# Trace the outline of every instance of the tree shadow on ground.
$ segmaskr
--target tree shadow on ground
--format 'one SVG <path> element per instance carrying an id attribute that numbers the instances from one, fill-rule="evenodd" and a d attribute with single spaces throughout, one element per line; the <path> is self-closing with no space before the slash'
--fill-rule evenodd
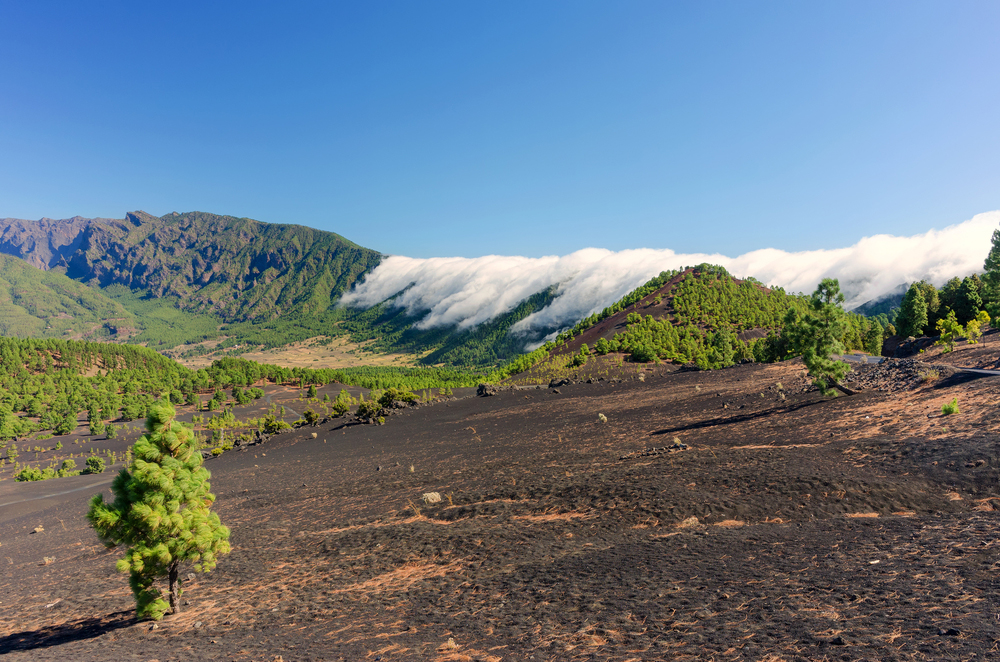
<path id="1" fill-rule="evenodd" d="M 935 390 L 948 388 L 985 378 L 995 377 L 996 375 L 968 372 L 956 372 L 942 379 L 936 380 L 932 387 Z"/>
<path id="2" fill-rule="evenodd" d="M 134 612 L 117 612 L 103 617 L 91 618 L 40 628 L 36 630 L 17 632 L 0 638 L 0 654 L 11 652 L 36 650 L 95 638 L 107 633 L 131 626 L 136 622 Z"/>
<path id="3" fill-rule="evenodd" d="M 788 406 L 728 417 L 720 417 L 681 426 L 659 430 L 650 433 L 651 436 L 675 433 L 685 431 L 742 423 L 768 417 L 774 415 L 790 413 L 806 407 L 822 404 L 831 400 L 817 400 Z"/>

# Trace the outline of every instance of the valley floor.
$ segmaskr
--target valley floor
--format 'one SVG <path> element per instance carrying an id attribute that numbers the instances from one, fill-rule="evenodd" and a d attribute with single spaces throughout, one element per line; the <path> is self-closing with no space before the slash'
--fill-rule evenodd
<path id="1" fill-rule="evenodd" d="M 860 395 L 830 399 L 809 388 L 798 360 L 776 365 L 746 365 L 713 372 L 650 372 L 646 380 L 600 381 L 466 398 L 402 411 L 381 426 L 330 424 L 278 435 L 265 444 L 208 461 L 218 513 L 232 531 L 233 550 L 212 573 L 187 582 L 182 613 L 156 624 L 135 622 L 127 581 L 112 568 L 120 552 L 103 550 L 83 518 L 88 497 L 105 485 L 85 476 L 0 488 L 0 504 L 22 497 L 21 506 L 0 508 L 0 651 L 12 660 L 277 660 L 786 660 L 969 660 L 996 657 L 1000 640 L 1000 541 L 1000 416 L 996 378 L 950 372 L 913 381 L 893 392 L 895 373 L 882 367 Z M 962 413 L 943 417 L 940 405 L 957 397 Z M 443 496 L 439 503 L 423 502 L 429 491 Z"/>

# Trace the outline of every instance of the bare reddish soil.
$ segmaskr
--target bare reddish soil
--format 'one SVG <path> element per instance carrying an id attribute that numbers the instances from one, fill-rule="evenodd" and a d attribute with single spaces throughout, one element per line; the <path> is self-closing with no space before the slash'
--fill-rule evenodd
<path id="1" fill-rule="evenodd" d="M 112 568 L 121 551 L 103 549 L 83 518 L 89 496 L 107 485 L 107 474 L 24 484 L 0 481 L 0 648 L 12 660 L 514 660 L 986 660 L 998 655 L 1000 600 L 999 588 L 1000 420 L 996 378 L 900 363 L 868 368 L 867 389 L 856 396 L 826 399 L 808 386 L 800 362 L 748 365 L 712 372 L 671 372 L 653 367 L 640 382 L 633 364 L 602 381 L 468 398 L 403 411 L 380 426 L 329 424 L 276 436 L 265 444 L 208 460 L 218 513 L 232 529 L 233 551 L 210 573 L 187 582 L 182 612 L 156 625 L 136 622 L 126 579 Z M 944 417 L 940 405 L 957 397 L 962 412 Z M 429 492 L 441 493 L 439 504 L 421 500 Z"/>

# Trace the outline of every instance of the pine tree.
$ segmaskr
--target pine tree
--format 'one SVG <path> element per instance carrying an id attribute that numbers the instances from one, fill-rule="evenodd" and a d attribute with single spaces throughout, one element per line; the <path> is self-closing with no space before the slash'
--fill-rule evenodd
<path id="1" fill-rule="evenodd" d="M 983 285 L 981 289 L 981 296 L 985 309 L 993 320 L 1000 316 L 1000 229 L 993 231 L 991 249 L 984 263 L 984 272 L 982 277 Z"/>
<path id="2" fill-rule="evenodd" d="M 1000 229 L 993 231 L 991 249 L 984 263 L 984 272 L 982 280 L 987 284 L 995 288 L 1000 288 Z"/>
<path id="3" fill-rule="evenodd" d="M 869 328 L 866 332 L 864 338 L 864 343 L 865 351 L 874 356 L 881 356 L 885 330 L 877 320 L 872 320 Z"/>
<path id="4" fill-rule="evenodd" d="M 962 324 L 966 324 L 970 321 L 975 319 L 983 304 L 980 294 L 978 283 L 970 277 L 966 277 L 962 282 L 959 292 L 958 298 L 953 309 L 956 314 L 958 323 Z"/>
<path id="5" fill-rule="evenodd" d="M 115 496 L 113 503 L 105 503 L 102 493 L 92 497 L 87 517 L 105 546 L 127 545 L 125 556 L 115 564 L 119 572 L 130 572 L 130 584 L 137 603 L 137 616 L 142 619 L 160 620 L 167 611 L 180 613 L 180 591 L 179 567 L 182 562 L 192 562 L 196 571 L 209 571 L 216 566 L 217 556 L 229 552 L 229 530 L 210 509 L 215 497 L 210 493 L 209 472 L 201 466 L 203 460 L 191 430 L 173 420 L 175 411 L 168 401 L 160 400 L 151 407 L 146 422 L 147 433 L 134 444 L 134 461 L 114 479 L 111 489 Z M 154 585 L 155 579 L 168 576 L 168 604 Z"/>
<path id="6" fill-rule="evenodd" d="M 823 279 L 811 297 L 809 311 L 800 316 L 793 307 L 786 315 L 784 334 L 788 340 L 794 353 L 801 354 L 810 374 L 814 379 L 814 383 L 824 395 L 835 395 L 835 388 L 849 395 L 855 392 L 839 383 L 851 369 L 847 363 L 832 359 L 831 355 L 844 351 L 839 339 L 843 336 L 845 324 L 845 313 L 840 306 L 845 298 L 836 279 Z"/>
<path id="7" fill-rule="evenodd" d="M 967 340 L 967 344 L 977 344 L 982 335 L 982 326 L 990 323 L 990 315 L 984 310 L 980 310 L 975 319 L 969 321 L 966 327 L 965 333 Z"/>
<path id="8" fill-rule="evenodd" d="M 951 310 L 948 314 L 947 317 L 938 321 L 936 328 L 940 335 L 940 339 L 935 342 L 936 345 L 944 345 L 947 347 L 943 352 L 950 352 L 954 350 L 955 339 L 963 332 L 963 327 L 957 322 L 955 311 Z"/>
<path id="9" fill-rule="evenodd" d="M 902 338 L 921 335 L 923 330 L 927 323 L 927 308 L 925 299 L 918 285 L 914 282 L 904 296 L 895 322 L 898 334 Z"/>
<path id="10" fill-rule="evenodd" d="M 925 324 L 919 332 L 919 335 L 932 335 L 936 326 L 937 321 L 945 317 L 946 313 L 945 306 L 943 306 L 937 289 L 933 284 L 922 280 L 916 284 L 920 290 L 925 301 L 927 313 L 927 320 Z"/>

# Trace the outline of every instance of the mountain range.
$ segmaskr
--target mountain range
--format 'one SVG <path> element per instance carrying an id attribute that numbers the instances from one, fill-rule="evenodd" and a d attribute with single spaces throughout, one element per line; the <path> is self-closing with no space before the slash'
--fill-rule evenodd
<path id="1" fill-rule="evenodd" d="M 141 343 L 177 355 L 278 347 L 314 337 L 346 336 L 374 351 L 407 353 L 424 365 L 449 365 L 479 370 L 492 370 L 614 302 L 647 280 L 640 270 L 623 280 L 619 256 L 611 255 L 608 266 L 618 277 L 612 290 L 598 280 L 563 274 L 542 282 L 526 269 L 506 291 L 475 291 L 476 300 L 470 297 L 469 283 L 486 282 L 495 289 L 512 270 L 497 271 L 498 260 L 463 261 L 456 267 L 464 280 L 450 278 L 447 261 L 419 261 L 385 256 L 334 233 L 297 225 L 264 223 L 250 219 L 199 212 L 172 213 L 159 217 L 137 210 L 120 219 L 74 217 L 62 220 L 0 219 L 0 333 L 13 336 L 54 337 Z M 508 300 L 484 320 L 468 323 L 484 296 Z M 393 264 L 389 279 L 368 278 L 364 297 L 355 296 L 366 276 L 382 264 Z M 449 307 L 445 319 L 457 309 L 465 317 L 427 323 L 443 300 Z M 861 311 L 872 314 L 897 302 L 895 293 Z M 436 280 L 420 276 L 430 268 Z M 774 327 L 773 319 L 758 328 Z M 674 297 L 666 289 L 659 297 Z"/>
<path id="2" fill-rule="evenodd" d="M 251 219 L 197 212 L 167 214 L 160 218 L 137 210 L 120 219 L 74 217 L 62 220 L 0 219 L 0 312 L 4 313 L 0 328 L 4 335 L 140 342 L 161 350 L 192 345 L 197 353 L 199 341 L 216 340 L 222 349 L 250 345 L 275 347 L 312 337 L 348 334 L 358 342 L 371 341 L 375 350 L 404 352 L 419 356 L 424 364 L 448 364 L 479 368 L 493 367 L 523 351 L 526 339 L 509 335 L 510 326 L 552 301 L 551 289 L 529 296 L 511 311 L 473 329 L 413 329 L 419 319 L 388 302 L 361 308 L 335 307 L 338 298 L 380 263 L 383 254 L 356 244 L 339 235 L 299 225 L 262 223 Z"/>

